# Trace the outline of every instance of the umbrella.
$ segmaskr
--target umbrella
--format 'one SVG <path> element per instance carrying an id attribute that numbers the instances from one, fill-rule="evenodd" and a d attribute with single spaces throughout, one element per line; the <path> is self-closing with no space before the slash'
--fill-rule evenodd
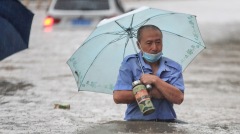
<path id="1" fill-rule="evenodd" d="M 15 53 L 24 49 L 28 48 L 29 38 L 32 20 L 33 18 L 33 13 L 30 11 L 17 0 L 0 0 L 0 28 L 1 26 L 0 35 L 0 60 L 2 60 L 7 57 Z"/>
<path id="2" fill-rule="evenodd" d="M 168 11 L 146 7 L 142 7 L 132 11 L 110 19 L 102 20 L 94 30 L 83 43 L 70 58 L 67 63 L 71 69 L 77 83 L 79 92 L 81 90 L 111 94 L 112 94 L 114 85 L 116 81 L 118 73 L 118 70 L 124 57 L 130 54 L 134 54 L 138 52 L 136 44 L 136 32 L 140 26 L 150 24 L 157 26 L 162 30 L 163 36 L 163 54 L 164 56 L 174 60 L 180 64 L 184 70 L 187 66 L 194 58 L 199 53 L 205 48 L 205 46 L 199 31 L 195 16 L 187 14 Z"/>

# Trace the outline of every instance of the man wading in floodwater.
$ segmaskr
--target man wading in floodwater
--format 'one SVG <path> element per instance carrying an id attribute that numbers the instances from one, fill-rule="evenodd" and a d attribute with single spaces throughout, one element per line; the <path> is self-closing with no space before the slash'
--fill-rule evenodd
<path id="1" fill-rule="evenodd" d="M 181 104 L 184 99 L 184 83 L 182 73 L 182 69 L 179 64 L 172 60 L 162 56 L 162 52 L 163 46 L 162 42 L 163 36 L 161 30 L 157 27 L 153 25 L 146 25 L 139 28 L 137 35 L 137 43 L 138 47 L 141 51 L 137 54 L 130 55 L 125 58 L 124 59 L 120 68 L 118 78 L 114 88 L 113 98 L 116 104 L 127 104 L 127 108 L 125 114 L 125 120 L 130 121 L 140 120 L 147 121 L 165 121 L 174 122 L 176 118 L 176 114 L 173 108 L 173 104 Z M 145 115 L 141 112 L 132 90 L 132 82 L 136 81 L 138 80 L 145 85 L 150 84 L 152 87 L 152 89 L 148 91 L 150 97 L 153 105 L 155 107 L 155 111 L 151 114 Z M 139 63 L 138 57 L 145 73 L 143 75 Z"/>

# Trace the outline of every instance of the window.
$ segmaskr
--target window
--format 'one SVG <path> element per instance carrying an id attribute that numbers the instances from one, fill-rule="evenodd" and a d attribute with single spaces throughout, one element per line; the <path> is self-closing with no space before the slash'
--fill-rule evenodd
<path id="1" fill-rule="evenodd" d="M 87 10 L 85 11 L 92 10 L 106 10 L 110 9 L 108 0 L 57 0 L 54 8 L 58 10 Z"/>

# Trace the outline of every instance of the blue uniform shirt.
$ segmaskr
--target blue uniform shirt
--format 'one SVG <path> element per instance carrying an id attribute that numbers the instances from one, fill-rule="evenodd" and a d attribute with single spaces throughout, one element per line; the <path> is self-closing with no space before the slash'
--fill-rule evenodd
<path id="1" fill-rule="evenodd" d="M 121 66 L 119 70 L 118 78 L 114 88 L 114 90 L 132 90 L 132 82 L 136 80 L 139 80 L 142 74 L 142 70 L 141 69 L 137 58 L 138 56 L 140 57 L 140 61 L 143 67 L 144 73 L 148 73 L 148 74 L 152 73 L 152 69 L 151 69 L 150 65 L 146 64 L 143 59 L 141 53 L 137 53 L 139 54 L 130 55 L 125 58 L 124 59 Z M 151 98 L 152 102 L 155 108 L 155 112 L 151 114 L 144 116 L 143 115 L 140 110 L 136 101 L 130 104 L 127 104 L 127 108 L 125 114 L 125 120 L 149 120 L 160 119 L 164 120 L 169 119 L 174 119 L 176 118 L 176 114 L 173 108 L 173 104 L 165 99 L 157 99 Z M 158 76 L 163 80 L 168 83 L 174 86 L 183 92 L 184 92 L 184 83 L 182 73 L 182 67 L 176 62 L 172 60 L 165 57 L 161 57 L 160 62 L 159 68 L 157 72 L 157 76 Z"/>

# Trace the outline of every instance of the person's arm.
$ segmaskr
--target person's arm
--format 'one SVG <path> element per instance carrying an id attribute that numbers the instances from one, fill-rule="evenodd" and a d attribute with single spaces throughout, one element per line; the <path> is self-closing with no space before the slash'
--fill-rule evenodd
<path id="1" fill-rule="evenodd" d="M 135 100 L 135 95 L 134 97 L 132 90 L 115 90 L 113 93 L 113 99 L 116 104 L 129 104 L 137 100 Z"/>
<path id="2" fill-rule="evenodd" d="M 160 99 L 164 99 L 164 97 L 162 93 L 154 86 L 153 87 L 153 88 L 148 91 L 150 92 L 148 92 L 151 98 Z"/>
<path id="3" fill-rule="evenodd" d="M 168 83 L 160 79 L 158 76 L 149 74 L 146 74 L 142 75 L 141 79 L 140 79 L 142 83 L 146 84 L 150 84 L 154 85 L 157 89 L 158 90 L 161 92 L 165 99 L 166 99 L 171 102 L 175 104 L 180 104 L 182 103 L 184 99 L 184 95 L 179 89 Z"/>

